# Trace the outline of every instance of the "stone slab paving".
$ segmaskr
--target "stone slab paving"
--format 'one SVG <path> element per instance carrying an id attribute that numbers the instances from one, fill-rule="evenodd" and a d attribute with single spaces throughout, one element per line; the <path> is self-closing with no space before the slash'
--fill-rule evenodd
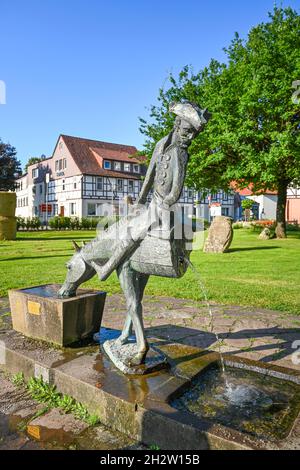
<path id="1" fill-rule="evenodd" d="M 299 364 L 294 363 L 292 354 L 296 351 L 293 346 L 294 341 L 300 341 L 300 316 L 292 315 L 284 312 L 241 306 L 233 306 L 212 304 L 211 309 L 213 316 L 213 334 L 211 330 L 211 318 L 206 304 L 188 299 L 181 299 L 165 297 L 144 296 L 144 317 L 147 336 L 154 336 L 183 343 L 189 345 L 218 351 L 220 346 L 224 354 L 229 353 L 252 359 L 300 370 L 300 353 L 299 357 Z M 126 313 L 124 306 L 124 297 L 118 294 L 107 297 L 102 326 L 119 329 L 123 324 Z M 214 333 L 218 334 L 221 344 L 218 343 Z"/>

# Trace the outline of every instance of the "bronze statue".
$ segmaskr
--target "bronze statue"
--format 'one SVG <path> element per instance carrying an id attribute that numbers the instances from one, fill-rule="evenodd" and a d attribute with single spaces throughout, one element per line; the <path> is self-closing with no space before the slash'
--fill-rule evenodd
<path id="1" fill-rule="evenodd" d="M 105 280 L 115 269 L 126 298 L 127 306 L 127 316 L 123 330 L 117 341 L 122 345 L 126 343 L 134 327 L 138 350 L 130 357 L 129 366 L 139 365 L 145 361 L 149 346 L 145 337 L 142 314 L 142 298 L 150 274 L 168 277 L 180 277 L 186 272 L 189 253 L 184 236 L 179 238 L 174 235 L 174 225 L 183 223 L 180 219 L 181 211 L 176 210 L 176 204 L 180 197 L 183 188 L 188 160 L 188 148 L 191 142 L 202 130 L 210 117 L 208 112 L 189 102 L 171 104 L 170 109 L 176 116 L 173 130 L 156 144 L 137 203 L 128 215 L 101 233 L 93 240 L 81 248 L 77 247 L 77 252 L 67 264 L 68 272 L 64 283 L 59 292 L 62 297 L 74 296 L 79 285 L 93 277 L 97 273 L 101 281 Z M 151 189 L 153 189 L 153 196 L 148 208 L 144 205 Z"/>

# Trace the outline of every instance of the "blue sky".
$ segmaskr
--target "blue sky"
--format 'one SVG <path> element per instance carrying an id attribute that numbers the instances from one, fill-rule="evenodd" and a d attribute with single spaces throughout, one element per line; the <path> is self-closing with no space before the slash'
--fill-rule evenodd
<path id="1" fill-rule="evenodd" d="M 149 105 L 155 103 L 159 88 L 166 85 L 166 78 L 169 72 L 177 73 L 185 64 L 191 64 L 195 71 L 206 65 L 212 57 L 221 60 L 225 59 L 222 48 L 228 44 L 237 30 L 244 38 L 252 26 L 267 19 L 267 12 L 273 8 L 274 0 L 180 0 L 1 0 L 0 5 L 1 26 L 0 31 L 1 56 L 0 67 L 0 79 L 6 83 L 6 105 L 0 105 L 0 139 L 17 147 L 19 160 L 24 164 L 30 156 L 51 155 L 58 135 L 62 133 L 112 142 L 130 144 L 142 148 L 144 138 L 139 132 L 138 116 L 147 117 Z M 299 1 L 287 0 L 281 4 L 299 9 Z"/>

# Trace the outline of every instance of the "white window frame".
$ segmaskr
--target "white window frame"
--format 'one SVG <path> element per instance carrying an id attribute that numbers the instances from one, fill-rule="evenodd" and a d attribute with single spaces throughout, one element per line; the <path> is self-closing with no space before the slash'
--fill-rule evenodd
<path id="1" fill-rule="evenodd" d="M 140 173 L 140 165 L 138 164 L 133 164 L 133 172 L 136 173 Z"/>
<path id="2" fill-rule="evenodd" d="M 33 170 L 32 168 L 32 177 L 33 179 L 38 178 L 38 168 L 34 168 Z"/>
<path id="3" fill-rule="evenodd" d="M 99 191 L 103 191 L 103 177 L 97 177 L 96 182 L 96 190 Z M 99 182 L 101 184 L 99 185 Z M 102 187 L 98 187 L 100 186 L 101 186 Z"/>
<path id="4" fill-rule="evenodd" d="M 88 203 L 87 206 L 87 215 L 93 217 L 97 216 L 96 215 L 96 203 Z M 91 206 L 94 206 L 94 213 L 92 214 L 88 213 L 90 212 L 89 210 Z"/>
<path id="5" fill-rule="evenodd" d="M 107 160 L 104 160 L 104 169 L 109 170 L 111 169 L 111 162 Z"/>
<path id="6" fill-rule="evenodd" d="M 129 163 L 124 163 L 124 171 L 129 172 L 131 172 L 131 164 Z"/>
<path id="7" fill-rule="evenodd" d="M 70 216 L 72 216 L 76 215 L 76 202 L 71 202 L 68 204 L 70 204 L 69 206 Z"/>
<path id="8" fill-rule="evenodd" d="M 117 191 L 119 192 L 123 192 L 124 190 L 124 180 L 119 178 L 117 180 Z"/>
<path id="9" fill-rule="evenodd" d="M 121 171 L 121 162 L 114 162 L 114 170 L 119 171 Z"/>
<path id="10" fill-rule="evenodd" d="M 134 190 L 134 180 L 128 180 L 128 192 L 132 192 L 133 194 Z"/>

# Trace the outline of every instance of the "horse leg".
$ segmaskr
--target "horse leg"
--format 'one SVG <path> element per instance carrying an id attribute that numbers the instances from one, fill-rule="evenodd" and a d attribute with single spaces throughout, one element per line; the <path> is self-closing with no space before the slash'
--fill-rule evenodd
<path id="1" fill-rule="evenodd" d="M 132 270 L 128 262 L 125 262 L 119 272 L 119 278 L 121 286 L 126 298 L 128 311 L 130 314 L 135 331 L 137 340 L 137 348 L 138 352 L 130 359 L 130 365 L 140 365 L 145 359 L 149 346 L 145 338 L 142 314 L 142 305 L 141 301 L 143 296 L 144 289 L 148 280 L 148 276 L 143 276 Z M 124 326 L 128 326 L 127 321 Z"/>
<path id="2" fill-rule="evenodd" d="M 121 334 L 117 339 L 116 341 L 120 344 L 123 345 L 127 343 L 128 343 L 128 339 L 132 334 L 132 327 L 133 323 L 132 322 L 130 310 L 129 312 L 128 310 L 124 326 Z"/>

